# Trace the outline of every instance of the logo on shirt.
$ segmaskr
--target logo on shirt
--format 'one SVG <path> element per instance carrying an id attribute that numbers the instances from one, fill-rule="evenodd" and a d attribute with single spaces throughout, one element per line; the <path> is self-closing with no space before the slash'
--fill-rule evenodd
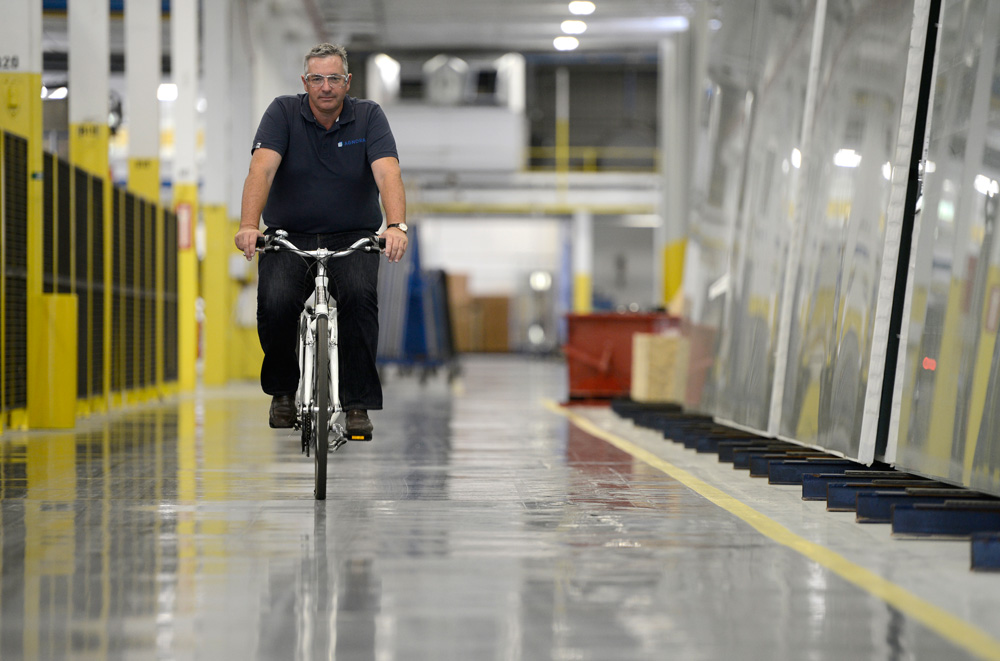
<path id="1" fill-rule="evenodd" d="M 257 149 L 260 148 L 262 143 L 260 142 L 256 142 L 253 148 L 253 149 Z"/>
<path id="2" fill-rule="evenodd" d="M 354 140 L 344 141 L 338 142 L 338 148 L 367 142 L 365 138 L 359 138 Z"/>

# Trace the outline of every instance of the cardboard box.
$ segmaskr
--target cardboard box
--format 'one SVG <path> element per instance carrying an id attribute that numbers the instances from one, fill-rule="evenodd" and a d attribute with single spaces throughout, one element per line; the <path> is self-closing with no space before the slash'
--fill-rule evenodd
<path id="1" fill-rule="evenodd" d="M 475 342 L 473 299 L 468 290 L 468 276 L 464 274 L 447 273 L 445 282 L 454 348 L 456 352 L 465 352 L 476 351 Z"/>
<path id="2" fill-rule="evenodd" d="M 678 332 L 669 332 L 665 334 L 637 333 L 633 335 L 631 397 L 634 401 L 651 403 L 666 402 L 683 404 L 686 398 L 686 389 L 689 354 L 688 340 Z"/>
<path id="3" fill-rule="evenodd" d="M 455 306 L 450 309 L 451 321 L 455 351 L 460 352 L 470 352 L 476 350 L 474 342 L 474 312 L 471 303 L 467 305 Z"/>
<path id="4" fill-rule="evenodd" d="M 478 350 L 488 352 L 509 352 L 509 314 L 510 298 L 505 296 L 483 296 L 475 298 L 475 305 L 478 309 L 479 315 L 478 324 L 479 335 Z"/>

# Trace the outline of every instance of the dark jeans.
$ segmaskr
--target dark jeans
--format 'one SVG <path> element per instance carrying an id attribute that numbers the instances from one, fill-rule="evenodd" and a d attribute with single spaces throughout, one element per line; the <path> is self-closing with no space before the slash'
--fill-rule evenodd
<path id="1" fill-rule="evenodd" d="M 379 254 L 359 251 L 345 257 L 327 260 L 328 288 L 337 305 L 340 390 L 340 401 L 344 409 L 382 409 L 382 391 L 376 363 L 378 336 L 377 290 Z M 311 261 L 290 253 L 259 253 L 258 309 L 258 332 L 264 356 L 261 372 L 261 387 L 269 395 L 293 395 L 297 389 L 300 376 L 296 352 L 298 320 L 305 301 L 314 289 L 314 271 Z M 344 249 L 358 239 L 370 236 L 371 232 L 346 232 L 335 234 L 289 234 L 289 240 L 300 249 L 313 250 L 322 246 L 332 250 Z"/>

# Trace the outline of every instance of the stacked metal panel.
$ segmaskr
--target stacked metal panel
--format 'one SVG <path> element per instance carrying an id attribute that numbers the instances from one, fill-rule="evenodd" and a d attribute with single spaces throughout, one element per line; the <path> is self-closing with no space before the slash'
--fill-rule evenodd
<path id="1" fill-rule="evenodd" d="M 757 1 L 751 17 L 728 16 L 723 19 L 730 31 L 748 32 L 727 43 L 747 44 L 744 75 L 734 80 L 729 68 L 740 54 L 714 58 L 712 69 L 720 78 L 721 96 L 733 95 L 725 137 L 733 142 L 720 149 L 720 159 L 733 152 L 742 153 L 739 170 L 728 178 L 723 203 L 729 224 L 727 269 L 723 324 L 712 378 L 718 394 L 712 412 L 722 419 L 762 431 L 767 428 L 775 370 L 777 331 L 788 248 L 795 218 L 793 200 L 799 165 L 795 152 L 800 149 L 813 27 L 811 3 L 786 3 Z"/>
<path id="2" fill-rule="evenodd" d="M 949 1 L 943 2 L 923 186 L 922 210 L 916 221 L 894 403 L 894 434 L 890 435 L 887 457 L 903 469 L 934 476 L 1000 495 L 1000 344 L 996 343 L 1000 319 L 1000 238 L 996 237 L 1000 183 L 1000 115 L 996 111 L 998 99 L 1000 4 L 989 0 Z"/>
<path id="3" fill-rule="evenodd" d="M 698 289 L 687 292 L 694 299 L 692 324 L 717 336 L 700 408 L 729 423 L 869 461 L 874 457 L 887 351 L 888 323 L 892 303 L 912 150 L 915 110 L 918 104 L 930 0 L 855 3 L 760 0 L 723 2 L 722 31 L 710 46 L 711 97 L 702 128 L 710 158 L 694 197 L 692 227 L 707 222 L 716 228 L 708 235 L 703 228 L 692 232 L 693 257 L 702 273 Z"/>
<path id="4" fill-rule="evenodd" d="M 884 374 L 889 314 L 893 299 L 903 211 L 912 154 L 912 141 L 927 28 L 928 3 L 900 1 L 860 4 L 851 10 L 831 1 L 825 16 L 814 105 L 815 121 L 803 151 L 802 185 L 796 203 L 800 211 L 788 267 L 787 359 L 784 366 L 784 381 L 772 404 L 772 420 L 778 434 L 870 462 L 874 457 Z"/>

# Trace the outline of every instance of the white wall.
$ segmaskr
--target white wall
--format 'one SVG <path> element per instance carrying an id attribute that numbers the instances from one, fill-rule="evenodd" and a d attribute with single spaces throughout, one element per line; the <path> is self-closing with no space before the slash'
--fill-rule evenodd
<path id="1" fill-rule="evenodd" d="M 511 172 L 521 170 L 527 143 L 527 127 L 524 115 L 502 107 L 484 107 L 466 106 L 452 107 L 400 104 L 383 107 L 389 121 L 401 158 L 401 165 L 405 171 L 417 170 L 498 171 Z"/>
<path id="2" fill-rule="evenodd" d="M 560 226 L 570 219 L 552 217 L 526 218 L 428 218 L 413 219 L 420 228 L 420 257 L 423 268 L 439 268 L 449 272 L 468 274 L 470 293 L 474 295 L 514 295 L 523 291 L 527 276 L 534 270 L 545 270 L 559 278 L 562 246 Z M 617 217 L 598 217 L 594 223 L 594 258 L 593 286 L 595 291 L 610 297 L 616 306 L 637 303 L 645 310 L 655 305 L 652 228 L 630 226 Z M 624 273 L 620 272 L 618 265 L 619 255 L 624 263 Z"/>
<path id="3" fill-rule="evenodd" d="M 554 218 L 501 219 L 455 218 L 419 218 L 413 223 L 419 226 L 420 257 L 423 268 L 440 268 L 452 273 L 468 274 L 470 293 L 474 295 L 512 295 L 521 290 L 528 275 L 534 270 L 545 270 L 555 274 L 559 271 L 560 247 L 559 225 L 565 220 Z"/>

